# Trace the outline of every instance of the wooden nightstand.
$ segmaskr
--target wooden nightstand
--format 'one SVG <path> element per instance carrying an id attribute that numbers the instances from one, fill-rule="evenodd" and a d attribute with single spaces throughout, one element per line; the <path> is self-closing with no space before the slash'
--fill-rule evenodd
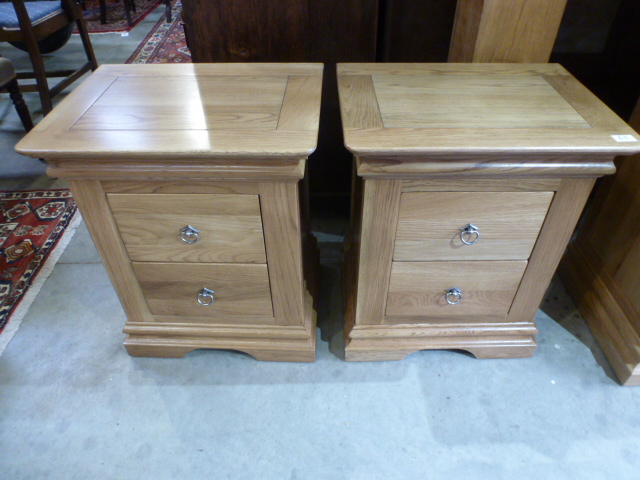
<path id="1" fill-rule="evenodd" d="M 534 316 L 597 177 L 614 172 L 613 156 L 640 151 L 639 136 L 558 64 L 342 64 L 337 67 L 345 144 L 355 157 L 351 231 L 346 247 L 345 292 L 345 339 L 347 360 L 396 360 L 420 349 L 461 349 L 483 358 L 532 356 L 536 346 Z"/>
<path id="2" fill-rule="evenodd" d="M 313 361 L 315 352 L 315 314 L 310 293 L 314 287 L 315 242 L 309 230 L 304 176 L 307 156 L 316 148 L 322 77 L 322 64 L 199 64 L 191 65 L 103 65 L 55 109 L 16 147 L 20 153 L 49 160 L 49 175 L 67 179 L 128 318 L 124 330 L 128 334 L 125 345 L 130 355 L 180 357 L 197 348 L 219 348 L 243 351 L 261 360 Z"/>

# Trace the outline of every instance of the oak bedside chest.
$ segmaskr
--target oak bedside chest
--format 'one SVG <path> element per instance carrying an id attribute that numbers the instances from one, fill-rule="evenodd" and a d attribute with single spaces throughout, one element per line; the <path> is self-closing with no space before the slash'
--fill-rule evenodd
<path id="1" fill-rule="evenodd" d="M 46 159 L 50 163 L 49 175 L 67 179 L 127 316 L 125 347 L 132 356 L 180 357 L 197 348 L 216 348 L 243 351 L 260 360 L 314 361 L 316 325 L 311 295 L 314 285 L 315 244 L 309 230 L 304 177 L 307 156 L 316 148 L 322 80 L 322 64 L 197 64 L 189 65 L 102 65 L 15 147 L 22 154 Z"/>
<path id="2" fill-rule="evenodd" d="M 639 136 L 558 64 L 340 64 L 337 69 L 345 145 L 354 155 L 355 165 L 351 228 L 345 249 L 345 340 L 347 360 L 393 360 L 422 349 L 462 349 L 480 358 L 527 357 L 536 349 L 534 316 L 597 177 L 614 172 L 613 157 L 640 151 Z"/>

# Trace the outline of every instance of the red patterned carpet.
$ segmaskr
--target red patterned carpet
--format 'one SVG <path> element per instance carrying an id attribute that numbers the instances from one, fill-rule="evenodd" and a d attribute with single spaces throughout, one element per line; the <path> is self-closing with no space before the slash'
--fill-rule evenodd
<path id="1" fill-rule="evenodd" d="M 71 238 L 80 219 L 76 204 L 68 190 L 39 190 L 41 191 L 0 192 L 0 334 L 0 354 L 17 329 L 21 320 Z"/>
<path id="2" fill-rule="evenodd" d="M 125 14 L 124 0 L 106 0 L 107 24 L 100 24 L 100 13 L 99 0 L 86 0 L 85 4 L 84 17 L 87 23 L 87 27 L 90 33 L 96 33 L 119 32 L 129 31 L 163 1 L 161 0 L 135 0 L 136 12 L 131 12 L 132 25 L 128 24 Z"/>
<path id="3" fill-rule="evenodd" d="M 177 0 L 172 9 L 172 23 L 166 23 L 163 18 L 155 25 L 136 50 L 126 62 L 135 64 L 148 63 L 191 63 L 191 56 L 186 44 L 185 36 L 180 15 L 182 10 L 181 0 Z"/>

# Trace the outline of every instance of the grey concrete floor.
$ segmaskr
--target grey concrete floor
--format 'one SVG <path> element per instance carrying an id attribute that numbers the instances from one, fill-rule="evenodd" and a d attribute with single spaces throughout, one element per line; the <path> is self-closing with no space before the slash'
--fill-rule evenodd
<path id="1" fill-rule="evenodd" d="M 640 479 L 640 389 L 620 387 L 588 330 L 558 282 L 553 283 L 537 316 L 539 348 L 530 360 L 478 360 L 457 351 L 420 351 L 399 362 L 347 363 L 339 359 L 341 321 L 340 269 L 341 242 L 347 227 L 345 219 L 329 215 L 314 215 L 313 224 L 321 246 L 321 284 L 317 362 L 310 364 L 258 362 L 245 355 L 226 351 L 194 351 L 182 359 L 131 358 L 122 346 L 125 316 L 85 227 L 81 226 L 0 359 L 0 478 L 7 479 L 440 479 Z M 0 99 L 0 189 L 17 189 L 65 186 L 63 182 L 46 179 L 42 163 L 15 155 L 12 147 L 24 133 L 8 100 Z M 93 36 L 94 46 L 100 63 L 124 62 L 158 17 L 160 10 L 126 37 L 115 35 Z M 1 47 L 0 54 L 15 59 L 13 47 Z M 28 101 L 37 117 L 38 99 L 29 95 Z M 77 41 L 68 47 L 78 56 Z"/>

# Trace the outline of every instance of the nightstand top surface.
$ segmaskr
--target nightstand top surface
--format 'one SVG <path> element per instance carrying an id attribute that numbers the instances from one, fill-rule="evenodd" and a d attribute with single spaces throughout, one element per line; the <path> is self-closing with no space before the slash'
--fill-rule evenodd
<path id="1" fill-rule="evenodd" d="M 19 152 L 29 156 L 44 158 L 137 158 L 151 157 L 212 158 L 305 157 L 316 149 L 323 69 L 322 64 L 197 64 L 153 65 L 104 65 L 81 84 L 26 136 L 16 147 Z"/>
<path id="2" fill-rule="evenodd" d="M 558 154 L 569 153 L 628 154 L 640 152 L 640 136 L 564 69 L 558 64 L 453 64 L 338 64 L 338 78 L 343 129 L 347 148 L 357 155 L 372 156 L 451 155 L 470 154 Z"/>

